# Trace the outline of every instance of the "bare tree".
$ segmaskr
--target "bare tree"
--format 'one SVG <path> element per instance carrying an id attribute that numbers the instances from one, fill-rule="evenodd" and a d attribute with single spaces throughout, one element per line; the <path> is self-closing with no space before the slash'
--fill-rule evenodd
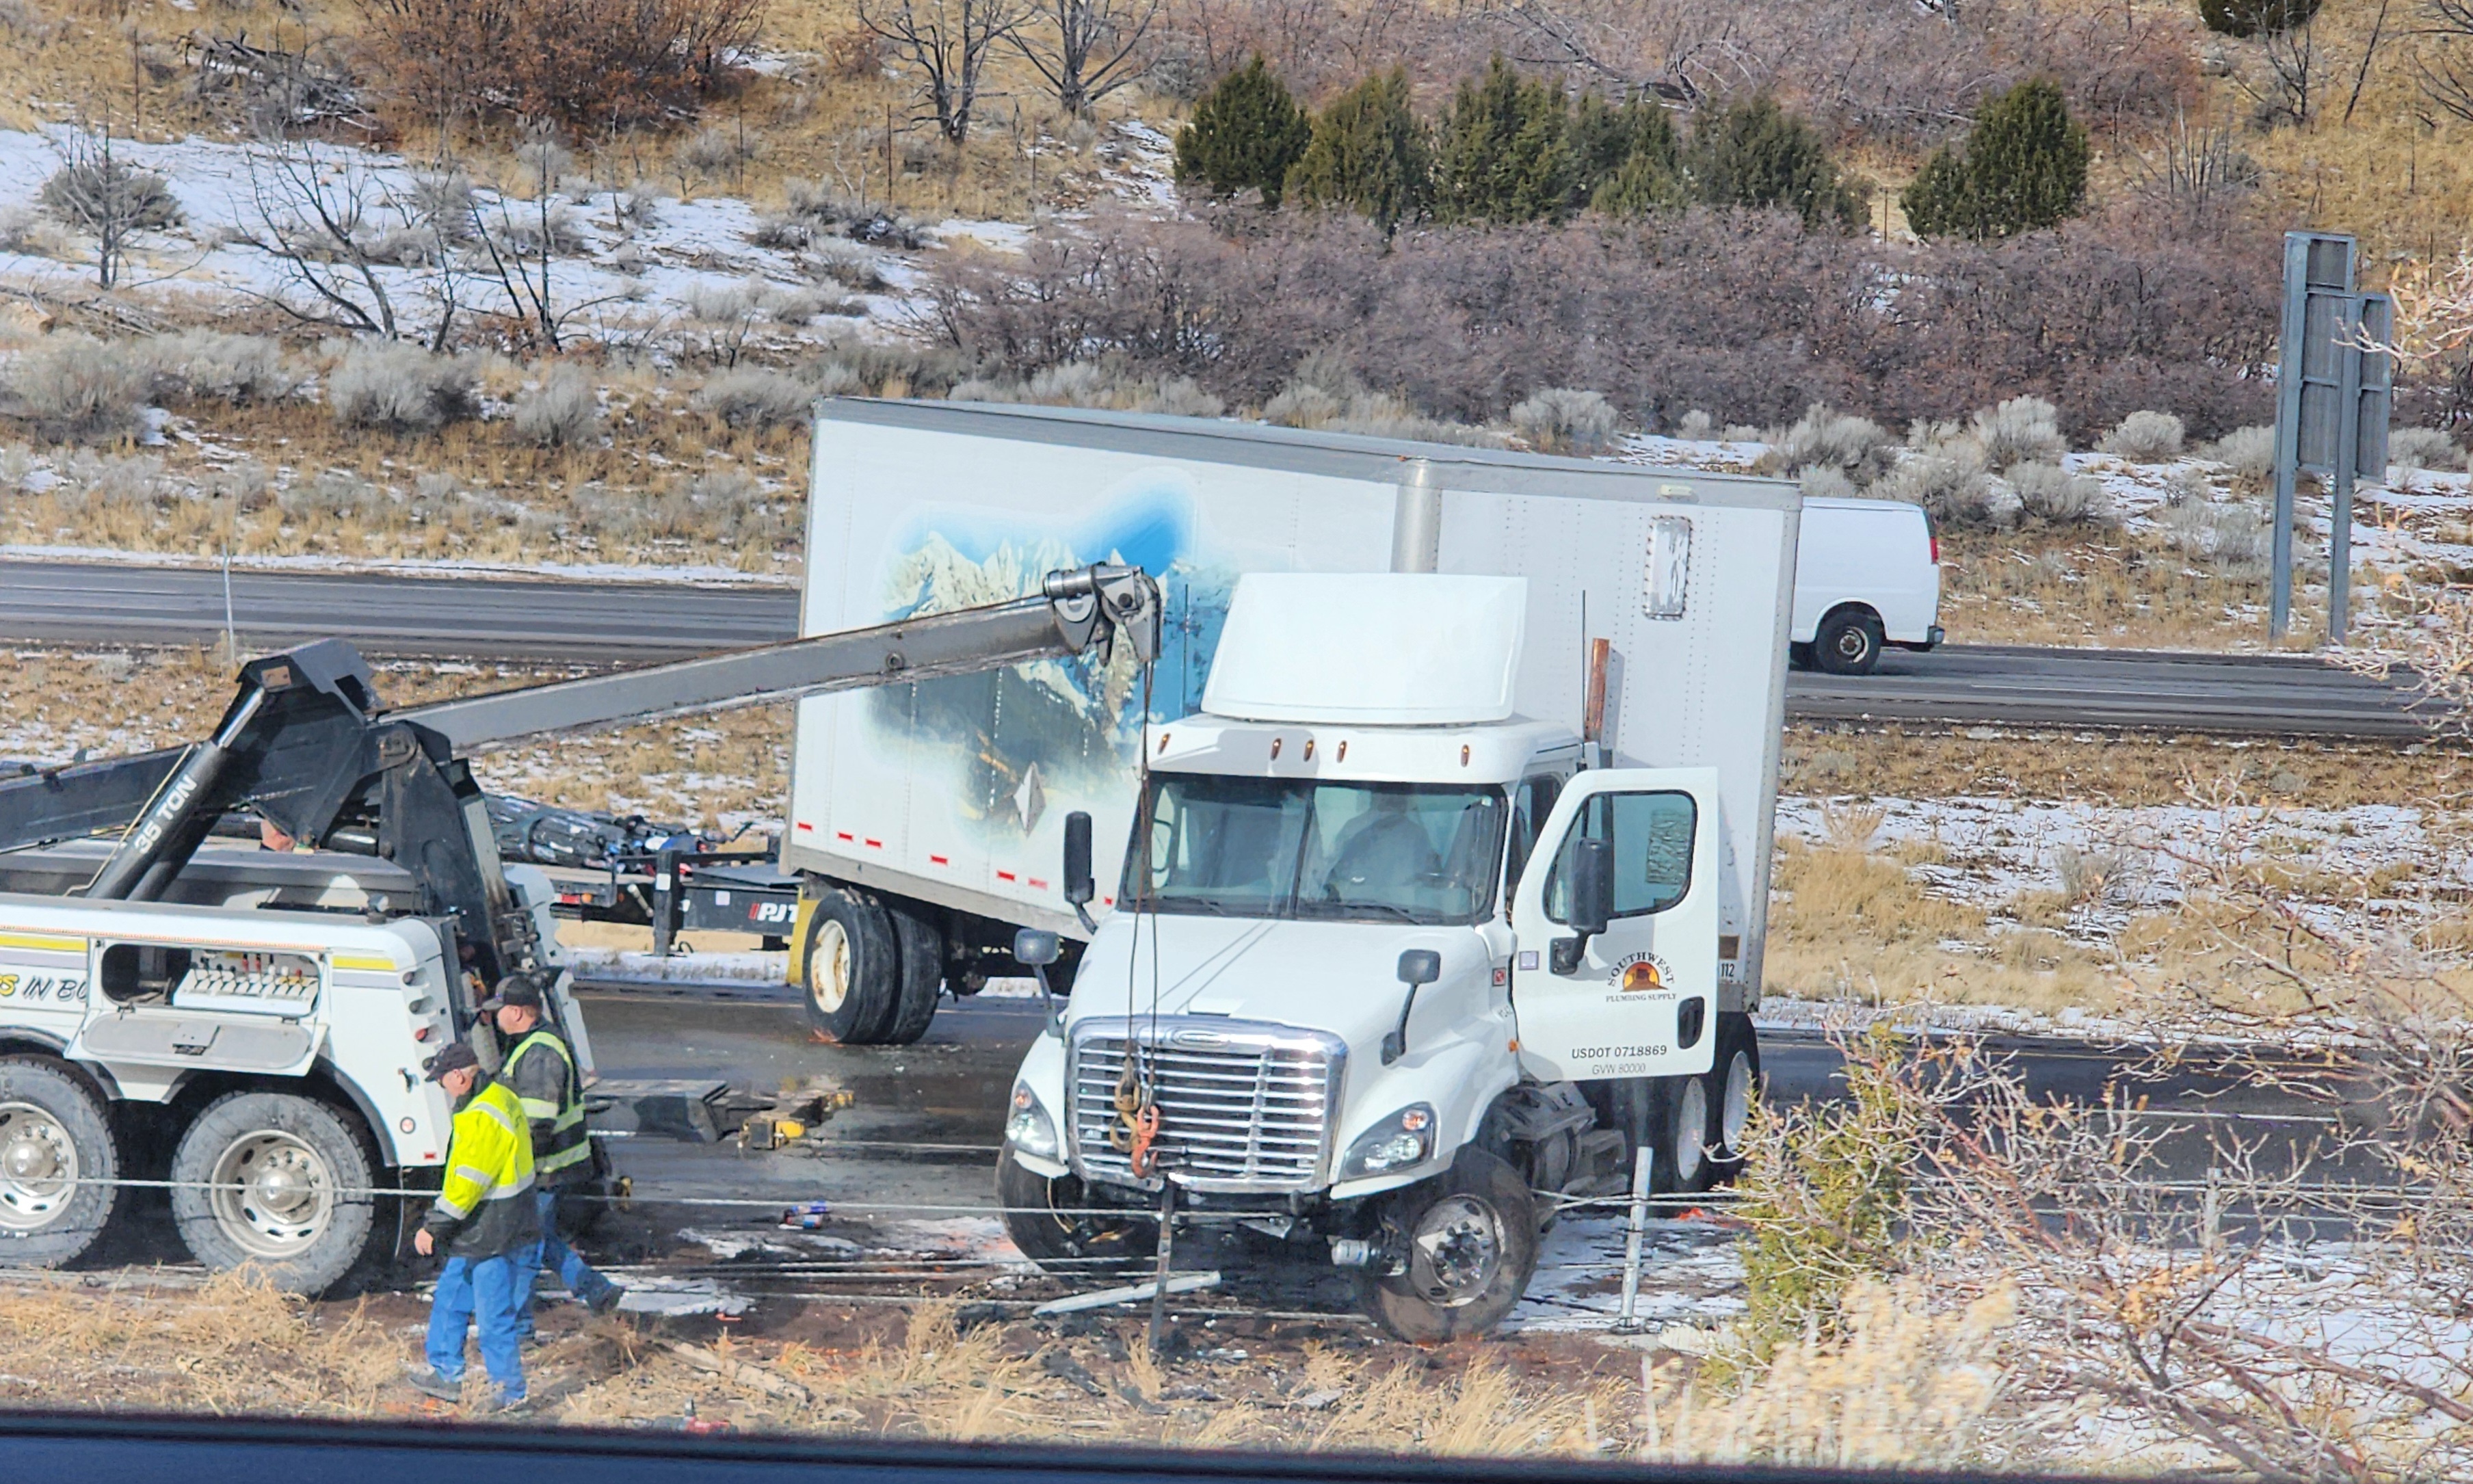
<path id="1" fill-rule="evenodd" d="M 1139 80 L 1148 69 L 1138 51 L 1160 12 L 1162 0 L 1037 0 L 1012 36 L 1015 45 L 1045 80 L 1065 112 L 1079 117 L 1102 97 Z"/>
<path id="2" fill-rule="evenodd" d="M 402 332 L 378 252 L 381 226 L 389 219 L 410 226 L 379 179 L 349 156 L 322 161 L 313 147 L 276 137 L 246 155 L 253 224 L 245 240 L 280 266 L 281 287 L 256 296 L 299 321 L 398 339 Z"/>
<path id="3" fill-rule="evenodd" d="M 468 218 L 477 259 L 507 297 L 509 317 L 552 353 L 563 349 L 569 320 L 627 297 L 623 291 L 591 296 L 571 303 L 561 303 L 554 269 L 555 260 L 580 249 L 580 228 L 571 203 L 560 193 L 560 183 L 573 156 L 549 134 L 536 132 L 516 152 L 535 179 L 532 201 L 516 203 L 502 192 L 495 197 L 493 209 L 486 211 L 477 197 L 470 202 Z"/>
<path id="4" fill-rule="evenodd" d="M 966 140 L 979 95 L 984 67 L 996 44 L 1011 36 L 1023 14 L 1019 0 L 861 0 L 857 13 L 862 26 L 884 41 L 918 75 L 920 91 L 940 132 L 955 146 Z"/>
<path id="5" fill-rule="evenodd" d="M 104 290 L 118 284 L 132 237 L 140 231 L 177 225 L 182 213 L 160 177 L 135 169 L 114 156 L 112 136 L 108 128 L 84 129 L 65 134 L 58 147 L 62 162 L 40 189 L 42 207 L 72 227 L 93 234 L 97 243 L 97 284 Z"/>
<path id="6" fill-rule="evenodd" d="M 2414 61 L 2422 92 L 2433 105 L 2463 121 L 2473 122 L 2473 0 L 2422 0 L 2419 33 L 2424 44 L 2415 50 Z"/>

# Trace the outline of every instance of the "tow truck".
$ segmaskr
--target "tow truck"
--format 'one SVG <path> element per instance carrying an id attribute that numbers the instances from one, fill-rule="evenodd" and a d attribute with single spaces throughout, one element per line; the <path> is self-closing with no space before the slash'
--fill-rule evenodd
<path id="1" fill-rule="evenodd" d="M 549 981 L 548 1010 L 591 1073 L 590 1041 L 549 915 L 558 893 L 540 868 L 503 861 L 469 754 L 518 740 L 1088 654 L 1103 665 L 1120 639 L 1146 664 L 1159 645 L 1160 591 L 1140 569 L 1105 564 L 1050 573 L 1032 596 L 753 648 L 398 709 L 384 706 L 369 666 L 348 643 L 326 639 L 247 662 L 213 734 L 185 747 L 21 772 L 0 782 L 0 1263 L 49 1267 L 79 1257 L 112 1224 L 132 1178 L 166 1178 L 180 1237 L 211 1269 L 252 1264 L 286 1291 L 323 1293 L 383 1244 L 384 1190 L 434 1185 L 445 1150 L 450 1108 L 420 1065 L 450 1039 L 490 1040 L 475 1011 L 484 987 L 517 969 Z M 253 823 L 260 843 L 237 848 L 217 835 Z M 394 1207 L 398 1243 L 409 1206 Z"/>

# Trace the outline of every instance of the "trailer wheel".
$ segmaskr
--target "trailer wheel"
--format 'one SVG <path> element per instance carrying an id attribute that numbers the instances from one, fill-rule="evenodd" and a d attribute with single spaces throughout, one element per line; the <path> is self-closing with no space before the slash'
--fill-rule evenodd
<path id="1" fill-rule="evenodd" d="M 906 907 L 888 903 L 885 910 L 895 929 L 899 961 L 898 996 L 895 1011 L 882 1039 L 886 1044 L 911 1044 L 924 1034 L 937 1011 L 944 978 L 945 941 L 941 929 L 924 915 Z"/>
<path id="2" fill-rule="evenodd" d="M 183 1241 L 199 1261 L 217 1271 L 252 1266 L 281 1291 L 317 1296 L 339 1282 L 366 1252 L 374 1227 L 373 1160 L 344 1117 L 324 1103 L 291 1094 L 245 1091 L 228 1094 L 207 1106 L 183 1134 L 173 1158 L 171 1206 Z"/>
<path id="3" fill-rule="evenodd" d="M 84 1254 L 103 1232 L 117 1201 L 118 1153 L 103 1105 L 82 1081 L 55 1063 L 30 1057 L 0 1058 L 0 1263 L 44 1267 L 64 1263 Z"/>
<path id="4" fill-rule="evenodd" d="M 1717 1064 L 1712 1072 L 1714 1089 L 1708 1141 L 1713 1151 L 1714 1184 L 1731 1184 L 1740 1173 L 1745 1154 L 1746 1128 L 1760 1094 L 1760 1060 L 1757 1037 L 1748 1013 L 1728 1012 L 1717 1017 Z"/>
<path id="5" fill-rule="evenodd" d="M 797 955 L 809 1022 L 816 1039 L 834 1044 L 875 1044 L 882 1040 L 898 1008 L 900 970 L 898 942 L 891 916 L 870 896 L 836 886 L 817 899 Z"/>
<path id="6" fill-rule="evenodd" d="M 1360 1307 L 1394 1336 L 1408 1343 L 1430 1344 L 1485 1333 L 1506 1317 L 1525 1291 L 1536 1266 L 1538 1224 L 1532 1193 L 1510 1163 L 1473 1146 L 1463 1146 L 1447 1174 L 1386 1196 L 1380 1220 L 1406 1256 L 1402 1272 L 1386 1275 L 1361 1271 L 1356 1279 Z"/>
<path id="7" fill-rule="evenodd" d="M 1017 1248 L 1044 1271 L 1062 1278 L 1078 1279 L 1125 1271 L 1155 1257 L 1156 1225 L 1132 1214 L 1122 1217 L 1090 1215 L 1092 1204 L 1083 1182 L 1075 1176 L 1049 1178 L 1024 1168 L 1008 1153 L 1000 1159 L 996 1185 L 1005 1230 Z"/>

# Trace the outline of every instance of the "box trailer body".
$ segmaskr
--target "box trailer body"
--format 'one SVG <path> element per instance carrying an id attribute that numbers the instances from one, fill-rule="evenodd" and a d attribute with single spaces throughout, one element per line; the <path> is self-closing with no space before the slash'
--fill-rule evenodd
<path id="1" fill-rule="evenodd" d="M 1723 926 L 1726 1008 L 1757 1003 L 1799 497 L 1787 483 L 1213 421 L 1037 408 L 839 400 L 822 404 L 815 426 L 803 633 L 815 634 L 1022 593 L 1048 569 L 1100 560 L 1142 566 L 1164 589 L 1164 649 L 1146 685 L 1129 657 L 1054 662 L 801 702 L 781 864 L 820 882 L 854 888 L 942 924 L 953 987 L 970 990 L 960 940 L 974 942 L 993 971 L 1015 971 L 1003 950 L 1017 925 L 1089 937 L 1063 898 L 1057 867 L 1068 814 L 1093 816 L 1100 915 L 1114 906 L 1145 729 L 1199 707 L 1235 582 L 1245 572 L 1431 572 L 1525 577 L 1528 606 L 1518 710 L 1579 729 L 1597 675 L 1603 717 L 1592 735 L 1606 762 L 1715 768 L 1725 795 Z"/>

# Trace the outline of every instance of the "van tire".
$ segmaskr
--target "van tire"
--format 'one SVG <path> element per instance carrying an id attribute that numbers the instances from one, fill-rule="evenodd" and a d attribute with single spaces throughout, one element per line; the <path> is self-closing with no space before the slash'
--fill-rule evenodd
<path id="1" fill-rule="evenodd" d="M 50 1268 L 80 1257 L 103 1233 L 118 1202 L 119 1153 L 104 1105 L 84 1082 L 57 1062 L 37 1056 L 0 1057 L 0 1264 Z"/>
<path id="2" fill-rule="evenodd" d="M 1731 1185 L 1741 1171 L 1744 1155 L 1744 1129 L 1761 1094 L 1761 1067 L 1757 1036 L 1749 1015 L 1741 1012 L 1721 1012 L 1717 1017 L 1717 1060 L 1710 1075 L 1710 1115 L 1707 1138 L 1712 1153 L 1713 1185 Z"/>
<path id="3" fill-rule="evenodd" d="M 854 1045 L 879 1043 L 892 1024 L 899 1007 L 900 977 L 899 943 L 892 917 L 872 896 L 836 885 L 816 898 L 796 949 L 797 979 L 814 1038 L 824 1042 Z"/>
<path id="4" fill-rule="evenodd" d="M 1019 1250 L 1045 1272 L 1072 1281 L 1130 1271 L 1156 1258 L 1156 1224 L 1131 1212 L 1122 1220 L 1080 1214 L 1093 1206 L 1083 1181 L 1071 1175 L 1050 1178 L 1026 1169 L 1008 1151 L 1000 1158 L 996 1184 L 1004 1230 Z"/>
<path id="5" fill-rule="evenodd" d="M 1817 627 L 1813 644 L 1813 660 L 1822 672 L 1838 675 L 1865 675 L 1874 671 L 1885 642 L 1881 619 L 1867 610 L 1849 607 L 1829 613 Z"/>
<path id="6" fill-rule="evenodd" d="M 217 1272 L 249 1267 L 283 1292 L 317 1296 L 333 1287 L 362 1259 L 375 1228 L 374 1160 L 344 1115 L 327 1104 L 293 1094 L 242 1090 L 209 1103 L 182 1134 L 171 1165 L 173 1215 L 184 1243 L 198 1260 Z"/>
<path id="7" fill-rule="evenodd" d="M 1406 1261 L 1399 1274 L 1358 1271 L 1355 1281 L 1360 1308 L 1396 1338 L 1412 1344 L 1435 1344 L 1488 1332 L 1513 1310 L 1534 1274 L 1538 1248 L 1538 1221 L 1533 1194 L 1514 1167 L 1500 1158 L 1471 1145 L 1460 1148 L 1448 1173 L 1383 1197 L 1379 1218 L 1387 1239 Z"/>
<path id="8" fill-rule="evenodd" d="M 895 930 L 899 962 L 896 1006 L 882 1039 L 885 1044 L 911 1044 L 923 1037 L 937 1012 L 944 976 L 945 941 L 942 931 L 931 920 L 907 905 L 888 902 L 884 909 Z"/>

